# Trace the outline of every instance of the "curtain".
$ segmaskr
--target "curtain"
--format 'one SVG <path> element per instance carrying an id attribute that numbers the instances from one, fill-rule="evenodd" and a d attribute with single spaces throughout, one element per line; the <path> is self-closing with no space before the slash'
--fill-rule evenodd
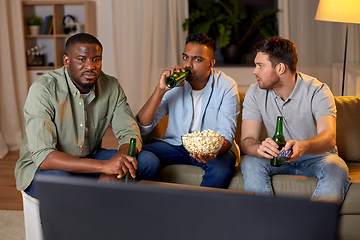
<path id="1" fill-rule="evenodd" d="M 188 0 L 113 0 L 113 25 L 115 60 L 116 75 L 125 91 L 132 111 L 136 114 L 151 95 L 157 85 L 160 75 L 162 71 L 178 64 L 181 66 L 181 58 L 186 39 L 187 33 L 182 30 L 182 24 L 188 15 Z"/>
<path id="2" fill-rule="evenodd" d="M 288 0 L 278 0 L 278 4 L 281 11 L 278 19 L 286 21 L 279 24 L 279 31 L 280 35 L 293 41 L 297 48 L 299 60 L 298 67 L 298 71 L 316 77 L 322 82 L 327 83 L 332 88 L 336 83 L 332 83 L 332 69 L 333 63 L 343 63 L 344 59 L 345 41 L 346 23 L 342 23 L 322 21 L 315 20 L 315 17 L 319 1 L 309 0 L 294 1 Z M 349 35 L 347 53 L 347 62 L 360 62 L 360 24 L 349 24 Z M 341 95 L 340 91 L 333 91 L 334 95 Z"/>
<path id="3" fill-rule="evenodd" d="M 22 21 L 20 8 L 21 4 L 20 0 L 16 1 L 6 0 L 2 0 L 0 3 L 0 54 L 1 55 L 0 62 L 0 159 L 6 154 L 8 150 L 14 151 L 19 149 L 22 137 L 21 123 L 23 118 L 22 115 L 22 107 L 25 101 L 28 87 L 27 82 L 25 65 L 26 67 L 24 52 L 23 31 L 16 31 L 22 28 Z"/>

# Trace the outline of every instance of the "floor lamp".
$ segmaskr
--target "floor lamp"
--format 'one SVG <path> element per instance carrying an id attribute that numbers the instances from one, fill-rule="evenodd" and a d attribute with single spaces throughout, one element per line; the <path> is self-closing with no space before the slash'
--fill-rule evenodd
<path id="1" fill-rule="evenodd" d="M 343 74 L 342 85 L 342 96 L 344 96 L 345 73 L 346 67 L 347 42 L 348 40 L 348 27 L 349 23 L 360 23 L 360 0 L 320 0 L 319 3 L 315 18 L 317 20 L 336 22 L 342 22 L 346 23 L 345 49 L 344 56 Z"/>

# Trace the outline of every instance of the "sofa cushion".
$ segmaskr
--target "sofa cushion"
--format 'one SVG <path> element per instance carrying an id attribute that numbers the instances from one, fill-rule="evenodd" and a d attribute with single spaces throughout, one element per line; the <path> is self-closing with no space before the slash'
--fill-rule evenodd
<path id="1" fill-rule="evenodd" d="M 360 162 L 360 146 L 359 148 L 360 140 L 360 96 L 340 96 L 335 98 L 335 102 L 337 109 L 337 137 L 336 137 L 339 156 L 347 162 L 354 162 L 352 161 Z"/>
<path id="2" fill-rule="evenodd" d="M 359 202 L 360 196 L 360 163 L 358 162 L 348 162 L 347 164 L 349 168 L 349 175 L 351 180 L 351 184 L 350 186 L 343 205 L 341 211 L 342 214 L 360 214 L 360 206 Z"/>
<path id="3" fill-rule="evenodd" d="M 200 186 L 202 179 L 203 174 L 204 175 L 205 171 L 201 168 L 196 166 L 190 165 L 181 165 L 175 164 L 177 165 L 169 165 L 161 169 L 161 180 L 165 182 L 184 184 L 189 185 Z"/>

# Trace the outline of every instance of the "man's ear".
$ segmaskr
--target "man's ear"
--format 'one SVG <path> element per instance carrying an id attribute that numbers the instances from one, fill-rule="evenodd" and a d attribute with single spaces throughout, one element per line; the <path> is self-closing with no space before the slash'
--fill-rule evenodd
<path id="1" fill-rule="evenodd" d="M 211 60 L 210 61 L 210 69 L 213 68 L 216 62 L 216 61 L 217 60 L 213 59 Z"/>
<path id="2" fill-rule="evenodd" d="M 63 65 L 67 68 L 68 68 L 70 63 L 70 59 L 69 56 L 65 55 L 63 55 Z"/>
<path id="3" fill-rule="evenodd" d="M 286 69 L 286 65 L 283 63 L 279 63 L 275 68 L 277 73 L 279 76 L 285 73 Z"/>

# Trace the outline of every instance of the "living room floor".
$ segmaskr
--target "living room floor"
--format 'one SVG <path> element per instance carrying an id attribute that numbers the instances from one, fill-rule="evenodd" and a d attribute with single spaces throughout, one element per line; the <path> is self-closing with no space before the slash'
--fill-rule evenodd
<path id="1" fill-rule="evenodd" d="M 16 188 L 15 182 L 14 171 L 15 165 L 19 157 L 19 151 L 11 151 L 2 159 L 0 159 L 0 210 L 23 210 L 23 206 L 21 193 Z M 106 148 L 117 149 L 118 145 L 117 139 L 115 137 L 112 131 L 111 127 L 109 127 L 103 139 L 102 147 Z"/>

